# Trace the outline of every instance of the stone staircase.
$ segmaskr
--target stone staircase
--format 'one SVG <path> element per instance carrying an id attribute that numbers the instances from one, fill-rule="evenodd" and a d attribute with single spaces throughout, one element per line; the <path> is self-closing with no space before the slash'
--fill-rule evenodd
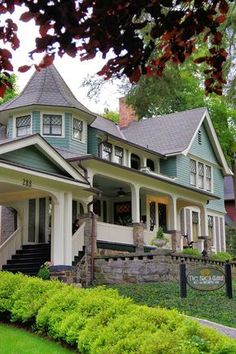
<path id="1" fill-rule="evenodd" d="M 78 256 L 76 256 L 74 257 L 74 261 L 72 262 L 72 266 L 76 266 L 81 260 L 85 254 L 85 246 L 83 246 L 83 250 L 78 252 Z"/>
<path id="2" fill-rule="evenodd" d="M 14 273 L 20 272 L 30 276 L 33 276 L 37 274 L 41 265 L 50 260 L 50 243 L 38 243 L 40 244 L 35 244 L 23 245 L 21 249 L 16 251 L 16 254 L 12 256 L 10 260 L 8 260 L 6 265 L 3 265 L 2 270 L 7 271 Z"/>

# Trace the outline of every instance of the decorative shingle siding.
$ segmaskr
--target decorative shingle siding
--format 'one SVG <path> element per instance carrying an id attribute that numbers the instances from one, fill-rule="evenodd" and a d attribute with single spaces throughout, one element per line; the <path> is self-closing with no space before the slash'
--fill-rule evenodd
<path id="1" fill-rule="evenodd" d="M 172 157 L 170 157 L 165 160 L 163 159 L 160 160 L 160 173 L 168 176 L 173 177 L 177 176 L 177 170 L 176 161 L 176 157 L 174 156 Z"/>
<path id="2" fill-rule="evenodd" d="M 98 156 L 98 150 L 99 140 L 97 136 L 98 132 L 96 129 L 89 127 L 88 128 L 88 153 L 94 155 L 94 156 Z"/>
<path id="3" fill-rule="evenodd" d="M 60 174 L 64 176 L 67 176 L 68 174 L 54 164 L 34 146 L 30 146 L 29 148 L 24 148 L 10 152 L 0 155 L 1 158 L 15 163 L 21 164 L 21 165 L 33 168 L 51 173 L 55 173 Z"/>

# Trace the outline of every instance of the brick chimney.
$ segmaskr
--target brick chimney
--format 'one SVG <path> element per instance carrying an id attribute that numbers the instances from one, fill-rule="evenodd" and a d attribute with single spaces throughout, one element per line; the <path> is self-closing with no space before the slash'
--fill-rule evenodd
<path id="1" fill-rule="evenodd" d="M 138 117 L 136 115 L 134 110 L 132 106 L 131 106 L 126 103 L 126 99 L 125 97 L 121 97 L 120 99 L 119 97 L 119 127 L 122 128 L 128 127 L 129 124 L 134 121 L 138 121 Z"/>

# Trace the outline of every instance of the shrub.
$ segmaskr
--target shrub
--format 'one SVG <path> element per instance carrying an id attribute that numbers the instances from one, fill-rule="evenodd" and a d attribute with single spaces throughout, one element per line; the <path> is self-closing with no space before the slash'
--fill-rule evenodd
<path id="1" fill-rule="evenodd" d="M 40 268 L 37 274 L 37 277 L 42 279 L 45 280 L 49 280 L 50 278 L 50 273 L 48 264 L 43 264 Z M 47 261 L 46 263 L 48 263 Z"/>
<path id="2" fill-rule="evenodd" d="M 201 257 L 201 254 L 199 250 L 197 249 L 190 248 L 186 248 L 184 249 L 183 249 L 182 253 L 187 255 L 198 256 L 196 257 Z"/>
<path id="3" fill-rule="evenodd" d="M 226 252 L 218 252 L 218 253 L 211 255 L 211 259 L 222 261 L 224 262 L 225 261 L 229 260 L 229 261 L 233 259 L 232 255 L 230 253 Z"/>
<path id="4" fill-rule="evenodd" d="M 220 335 L 212 330 L 208 330 L 177 312 L 159 308 L 152 308 L 136 305 L 128 298 L 121 298 L 116 290 L 100 287 L 93 289 L 79 289 L 56 282 L 48 281 L 0 272 L 0 291 L 1 309 L 10 311 L 12 320 L 35 322 L 35 328 L 54 337 L 72 345 L 76 344 L 81 354 L 89 353 L 96 354 L 105 354 L 109 353 L 116 354 L 130 353 L 144 354 L 148 353 L 185 354 L 216 353 L 214 354 L 236 353 L 236 345 L 234 341 Z"/>

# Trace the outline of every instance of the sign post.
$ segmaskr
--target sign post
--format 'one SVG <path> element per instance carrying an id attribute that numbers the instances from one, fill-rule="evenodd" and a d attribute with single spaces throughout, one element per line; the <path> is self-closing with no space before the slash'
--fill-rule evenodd
<path id="1" fill-rule="evenodd" d="M 181 260 L 181 262 L 179 266 L 180 274 L 180 297 L 182 298 L 186 298 L 187 296 L 187 289 L 186 272 L 186 263 L 185 265 L 184 260 Z"/>
<path id="2" fill-rule="evenodd" d="M 225 264 L 225 276 L 226 292 L 226 296 L 230 299 L 234 298 L 233 297 L 232 290 L 232 281 L 231 266 L 228 261 Z"/>

